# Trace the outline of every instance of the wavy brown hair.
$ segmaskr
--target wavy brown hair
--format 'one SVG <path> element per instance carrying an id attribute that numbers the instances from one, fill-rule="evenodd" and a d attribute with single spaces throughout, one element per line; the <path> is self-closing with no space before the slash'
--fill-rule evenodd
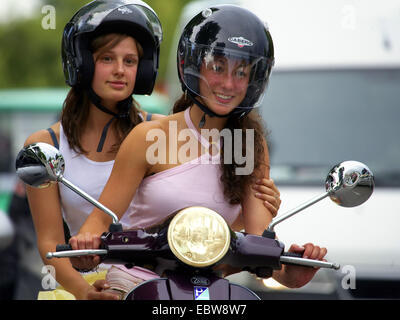
<path id="1" fill-rule="evenodd" d="M 64 102 L 61 117 L 61 123 L 70 147 L 77 153 L 88 154 L 87 150 L 84 150 L 81 143 L 81 138 L 88 119 L 91 101 L 90 103 L 86 89 L 73 86 L 70 90 Z M 110 128 L 116 130 L 117 136 L 117 143 L 114 144 L 109 152 L 113 153 L 117 152 L 122 142 L 131 130 L 142 121 L 139 115 L 140 106 L 133 98 L 133 104 L 129 111 L 128 116 L 114 119 L 113 124 Z M 99 36 L 92 41 L 90 50 L 94 53 L 98 51 L 105 51 L 115 46 L 129 35 L 112 33 Z M 139 54 L 139 59 L 142 55 L 143 51 L 137 40 L 136 42 Z M 117 110 L 119 114 L 125 110 Z"/>
<path id="2" fill-rule="evenodd" d="M 264 176 L 265 168 L 270 166 L 265 161 L 265 157 L 264 142 L 263 138 L 266 134 L 265 126 L 262 119 L 256 110 L 253 109 L 249 114 L 239 119 L 236 117 L 229 117 L 225 126 L 226 129 L 229 129 L 233 138 L 233 129 L 241 129 L 243 133 L 248 129 L 254 129 L 254 169 L 251 175 L 236 175 L 236 169 L 242 167 L 235 161 L 235 157 L 232 157 L 232 164 L 224 164 L 224 148 L 221 146 L 221 160 L 220 160 L 222 171 L 220 179 L 223 185 L 225 198 L 229 201 L 230 204 L 240 204 L 243 200 L 251 184 L 255 182 L 255 180 Z M 173 113 L 177 113 L 185 110 L 190 107 L 193 103 L 192 99 L 184 94 L 175 102 L 173 109 Z M 242 155 L 246 153 L 246 135 L 242 133 Z"/>

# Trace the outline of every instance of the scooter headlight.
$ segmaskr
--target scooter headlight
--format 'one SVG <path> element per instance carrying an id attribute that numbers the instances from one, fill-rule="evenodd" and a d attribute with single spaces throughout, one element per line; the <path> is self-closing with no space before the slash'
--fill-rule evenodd
<path id="1" fill-rule="evenodd" d="M 179 260 L 189 265 L 196 267 L 206 267 L 211 265 L 223 258 L 229 248 L 230 242 L 230 230 L 226 222 L 219 214 L 212 210 L 204 207 L 189 207 L 180 211 L 171 221 L 168 230 L 168 242 L 172 251 Z"/>

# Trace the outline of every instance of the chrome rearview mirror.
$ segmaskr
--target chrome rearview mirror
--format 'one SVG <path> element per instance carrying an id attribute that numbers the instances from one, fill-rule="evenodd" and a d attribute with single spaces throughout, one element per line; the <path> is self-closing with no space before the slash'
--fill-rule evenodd
<path id="1" fill-rule="evenodd" d="M 332 200 L 339 205 L 345 207 L 354 207 L 360 205 L 369 199 L 369 198 L 373 192 L 374 186 L 374 178 L 372 173 L 368 167 L 364 164 L 356 161 L 347 161 L 337 165 L 331 169 L 326 179 L 325 184 L 326 191 Z"/>
<path id="2" fill-rule="evenodd" d="M 326 192 L 291 210 L 287 213 L 277 217 L 272 220 L 265 234 L 267 237 L 268 232 L 274 235 L 274 227 L 281 222 L 312 205 L 329 196 L 336 204 L 345 207 L 352 207 L 360 205 L 369 199 L 374 190 L 374 178 L 370 169 L 363 163 L 355 161 L 345 161 L 335 166 L 330 170 L 325 182 L 325 186 Z"/>
<path id="3" fill-rule="evenodd" d="M 81 196 L 95 206 L 112 217 L 113 221 L 113 227 L 115 231 L 119 231 L 120 226 L 117 215 L 89 195 L 63 177 L 65 166 L 64 158 L 57 148 L 47 143 L 34 143 L 23 148 L 18 154 L 16 160 L 16 174 L 23 182 L 31 186 L 41 188 L 48 187 L 51 183 L 60 182 L 77 194 Z"/>
<path id="4" fill-rule="evenodd" d="M 59 177 L 64 173 L 65 163 L 61 154 L 57 149 L 50 145 L 45 143 L 37 143 L 29 145 L 21 150 L 18 154 L 16 160 L 16 172 L 18 177 L 25 183 L 34 187 L 43 188 L 48 187 L 53 182 L 57 182 Z"/>

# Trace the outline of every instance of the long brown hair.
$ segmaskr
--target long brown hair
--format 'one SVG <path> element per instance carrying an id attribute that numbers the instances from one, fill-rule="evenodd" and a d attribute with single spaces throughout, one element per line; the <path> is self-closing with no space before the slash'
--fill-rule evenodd
<path id="1" fill-rule="evenodd" d="M 229 117 L 225 126 L 225 128 L 230 130 L 232 135 L 234 129 L 241 129 L 243 133 L 248 129 L 254 129 L 254 169 L 251 175 L 236 175 L 236 169 L 242 166 L 236 163 L 235 157 L 232 157 L 232 164 L 224 163 L 224 148 L 221 147 L 221 156 L 220 160 L 222 171 L 220 179 L 223 185 L 225 198 L 229 201 L 230 204 L 240 204 L 244 198 L 249 187 L 256 179 L 264 176 L 264 170 L 263 166 L 269 166 L 265 161 L 265 154 L 263 138 L 266 134 L 265 126 L 262 119 L 256 110 L 252 110 L 250 113 L 240 119 L 236 117 Z M 194 104 L 192 100 L 184 94 L 175 102 L 173 109 L 173 113 L 177 113 L 185 110 Z M 242 135 L 242 154 L 246 154 L 246 140 L 245 135 Z"/>
<path id="2" fill-rule="evenodd" d="M 69 145 L 76 153 L 87 154 L 88 152 L 82 148 L 81 137 L 88 119 L 90 106 L 90 101 L 86 89 L 78 87 L 73 87 L 70 90 L 64 102 L 61 117 L 61 122 L 63 129 L 68 141 Z M 142 121 L 139 115 L 140 106 L 133 98 L 133 104 L 129 111 L 128 117 L 123 117 L 115 119 L 113 124 L 117 134 L 117 141 L 112 147 L 110 152 L 115 154 L 118 150 L 122 142 L 131 130 L 133 128 Z M 112 33 L 99 36 L 92 41 L 91 46 L 91 51 L 94 52 L 107 50 L 115 46 L 129 35 Z M 137 41 L 136 42 L 139 54 L 139 58 L 143 55 L 143 50 Z M 116 110 L 120 112 L 124 110 Z"/>

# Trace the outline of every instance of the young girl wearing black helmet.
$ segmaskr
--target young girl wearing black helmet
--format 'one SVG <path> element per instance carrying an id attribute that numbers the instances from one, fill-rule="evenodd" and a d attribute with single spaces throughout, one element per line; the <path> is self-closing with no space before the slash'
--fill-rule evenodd
<path id="1" fill-rule="evenodd" d="M 45 142 L 58 146 L 68 164 L 64 175 L 95 198 L 98 198 L 110 174 L 116 154 L 120 145 L 131 129 L 144 120 L 159 119 L 161 115 L 151 115 L 140 109 L 131 94 L 151 94 L 157 75 L 160 45 L 162 38 L 162 27 L 156 14 L 145 2 L 132 0 L 96 0 L 79 9 L 65 27 L 62 40 L 62 60 L 66 83 L 72 87 L 64 103 L 60 121 L 47 130 L 41 130 L 31 135 L 26 141 L 25 145 L 37 142 Z M 53 292 L 41 292 L 38 298 L 45 299 L 62 298 L 97 299 L 114 297 L 98 290 L 104 287 L 104 282 L 95 282 L 96 287 L 91 286 L 71 265 L 68 260 L 47 260 L 44 253 L 54 250 L 56 244 L 64 242 L 63 217 L 72 236 L 76 234 L 91 211 L 92 206 L 61 185 L 39 190 L 27 187 L 28 196 L 38 238 L 38 247 L 44 262 L 55 267 L 56 279 L 68 292 L 58 289 Z M 264 180 L 260 191 L 269 194 L 260 196 L 267 200 L 266 205 L 276 211 L 279 207 L 280 202 L 268 200 L 278 191 L 270 180 Z M 75 267 L 80 271 L 92 266 L 91 261 L 71 259 Z M 123 227 L 129 227 L 128 221 L 122 219 Z M 105 272 L 97 274 L 95 278 L 104 277 Z"/>
<path id="2" fill-rule="evenodd" d="M 45 142 L 57 146 L 66 158 L 68 164 L 65 173 L 71 180 L 95 198 L 99 196 L 110 174 L 117 150 L 125 137 L 133 127 L 152 116 L 139 109 L 131 94 L 151 94 L 157 74 L 160 43 L 162 39 L 161 25 L 155 12 L 145 2 L 132 0 L 96 0 L 84 6 L 76 13 L 65 27 L 62 40 L 62 61 L 66 82 L 71 88 L 64 103 L 60 122 L 53 125 L 47 130 L 42 130 L 33 134 L 26 140 L 25 145 L 37 142 Z M 48 261 L 45 257 L 46 252 L 54 250 L 56 244 L 64 242 L 63 217 L 71 234 L 76 234 L 92 208 L 82 199 L 60 185 L 41 190 L 27 187 L 27 193 L 38 239 L 38 247 L 45 264 L 54 266 L 57 281 L 78 299 L 109 299 L 115 296 L 99 291 L 103 284 L 98 284 L 98 288 L 91 286 L 71 264 L 69 260 Z M 39 298 L 49 298 L 44 292 Z M 75 261 L 76 267 L 80 267 L 79 262 Z M 161 116 L 153 114 L 153 119 Z"/>
<path id="3" fill-rule="evenodd" d="M 266 87 L 274 60 L 272 39 L 268 30 L 256 15 L 245 9 L 231 5 L 221 5 L 204 10 L 193 18 L 184 29 L 178 48 L 177 67 L 184 94 L 174 107 L 175 114 L 155 121 L 142 123 L 134 128 L 121 145 L 110 177 L 99 200 L 121 218 L 134 197 L 132 210 L 124 216 L 131 220 L 131 228 L 145 228 L 159 223 L 172 213 L 182 208 L 195 205 L 202 205 L 217 211 L 231 226 L 242 208 L 245 232 L 261 235 L 271 220 L 272 214 L 255 195 L 251 186 L 254 181 L 269 176 L 269 160 L 267 147 L 259 117 L 252 110 L 261 100 Z M 70 242 L 74 249 L 87 249 L 99 246 L 99 236 L 108 229 L 111 219 L 98 209 L 94 209 L 79 232 Z M 299 287 L 311 280 L 317 270 L 291 266 L 285 266 L 282 270 L 274 272 L 274 278 L 288 287 Z M 322 260 L 327 250 L 309 243 L 302 247 L 294 245 L 288 250 L 302 253 L 309 258 Z M 252 170 L 246 172 L 240 157 L 229 157 L 228 151 L 234 155 L 253 151 Z M 226 136 L 233 137 L 234 150 L 225 147 L 230 140 L 221 140 L 223 130 Z M 84 240 L 89 233 L 93 246 L 86 246 Z M 216 139 L 209 140 L 211 131 L 219 133 Z M 236 131 L 243 134 L 237 139 Z M 255 138 L 247 140 L 247 134 Z M 152 154 L 156 148 L 159 154 Z M 133 278 L 132 286 L 137 284 Z M 137 144 L 141 140 L 146 143 Z"/>

